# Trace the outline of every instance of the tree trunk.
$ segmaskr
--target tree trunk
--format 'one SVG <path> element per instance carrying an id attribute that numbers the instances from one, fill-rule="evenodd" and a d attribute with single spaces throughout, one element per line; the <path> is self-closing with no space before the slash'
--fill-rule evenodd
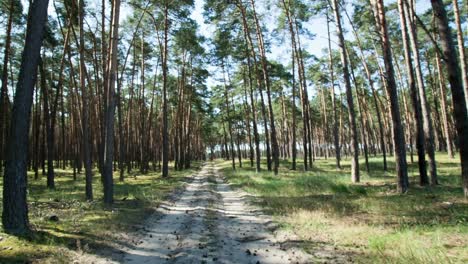
<path id="1" fill-rule="evenodd" d="M 250 30 L 247 21 L 247 16 L 245 8 L 240 0 L 236 0 L 236 3 L 241 13 L 244 32 L 244 37 L 247 43 L 247 52 L 250 51 L 250 56 L 247 56 L 249 69 L 249 79 L 251 77 L 251 73 L 250 69 L 254 68 L 256 76 L 256 83 L 259 90 L 262 117 L 264 125 L 265 135 L 266 150 L 267 164 L 267 169 L 271 171 L 271 163 L 270 146 L 268 136 L 268 129 L 266 117 L 266 113 L 261 82 L 261 74 L 257 66 L 257 57 L 251 36 L 250 35 Z M 258 146 L 256 146 L 257 152 L 256 160 L 257 164 L 257 168 L 256 171 L 259 172 L 261 168 L 260 165 L 260 142 L 257 128 Z M 254 114 L 256 112 L 254 108 L 255 104 L 254 103 L 253 86 L 250 82 L 250 95 Z M 251 63 L 251 59 L 253 59 L 253 66 Z"/>
<path id="2" fill-rule="evenodd" d="M 275 175 L 279 174 L 278 173 L 279 163 L 279 149 L 276 134 L 276 130 L 274 120 L 273 106 L 272 105 L 270 83 L 269 76 L 267 66 L 267 61 L 262 32 L 257 16 L 255 9 L 255 4 L 254 0 L 250 0 L 253 12 L 254 20 L 255 22 L 258 41 L 258 47 L 261 57 L 261 62 L 263 75 L 263 79 L 265 84 L 267 96 L 269 116 L 270 120 L 270 129 L 271 131 L 270 138 L 272 146 L 272 155 L 274 164 L 273 169 Z"/>
<path id="3" fill-rule="evenodd" d="M 439 54 L 437 52 L 435 57 L 438 74 L 438 79 L 440 94 L 440 99 L 442 116 L 444 131 L 446 142 L 446 146 L 448 155 L 450 159 L 454 159 L 454 154 L 452 140 L 453 135 L 451 129 L 449 122 L 449 118 L 447 102 L 446 87 L 446 83 L 442 69 L 440 58 Z"/>
<path id="4" fill-rule="evenodd" d="M 372 0 L 376 5 L 378 14 L 376 14 L 381 39 L 380 43 L 382 47 L 384 63 L 385 63 L 386 78 L 387 82 L 386 89 L 388 98 L 390 101 L 390 113 L 392 124 L 393 140 L 396 168 L 396 172 L 398 180 L 397 185 L 398 191 L 402 193 L 406 192 L 409 184 L 407 170 L 406 154 L 404 133 L 400 113 L 398 101 L 397 87 L 396 85 L 392 59 L 391 49 L 386 20 L 383 0 Z"/>
<path id="5" fill-rule="evenodd" d="M 8 118 L 8 114 L 10 109 L 10 103 L 8 95 L 8 64 L 10 55 L 11 43 L 11 34 L 13 21 L 14 11 L 14 0 L 9 0 L 9 11 L 7 24 L 6 35 L 4 46 L 4 54 L 2 71 L 1 76 L 0 104 L 0 172 L 3 168 L 3 164 L 5 151 L 5 147 L 8 128 L 7 122 Z"/>
<path id="6" fill-rule="evenodd" d="M 417 40 L 416 26 L 414 21 L 414 17 L 413 8 L 408 6 L 408 2 L 405 0 L 407 2 L 403 7 L 404 13 L 406 17 L 406 21 L 408 26 L 409 39 L 411 44 L 411 48 L 414 56 L 415 68 L 417 82 L 418 84 L 419 98 L 421 106 L 421 112 L 423 120 L 423 129 L 428 157 L 429 172 L 431 180 L 431 184 L 434 185 L 438 184 L 437 177 L 437 173 L 435 157 L 434 129 L 433 126 L 428 101 L 427 100 L 421 65 Z M 427 178 L 421 181 L 422 186 L 426 184 Z"/>
<path id="7" fill-rule="evenodd" d="M 340 165 L 341 157 L 340 140 L 339 136 L 337 108 L 336 100 L 336 96 L 334 86 L 334 71 L 332 53 L 331 44 L 330 25 L 330 19 L 328 16 L 328 10 L 327 13 L 327 24 L 328 44 L 329 66 L 330 71 L 331 85 L 331 97 L 333 113 L 332 118 L 333 116 L 333 135 L 335 151 L 336 163 L 336 167 L 341 170 L 341 163 Z"/>
<path id="8" fill-rule="evenodd" d="M 346 91 L 346 95 L 348 106 L 348 111 L 351 136 L 351 143 L 350 143 L 352 155 L 351 165 L 351 177 L 353 182 L 360 182 L 359 167 L 359 150 L 357 129 L 356 120 L 356 116 L 354 107 L 354 103 L 350 79 L 348 60 L 346 54 L 346 50 L 344 38 L 342 31 L 341 18 L 338 4 L 338 0 L 333 0 L 333 6 L 337 28 L 338 42 L 340 50 L 341 60 L 342 64 L 345 83 Z"/>
<path id="9" fill-rule="evenodd" d="M 224 95 L 226 111 L 226 121 L 228 125 L 228 131 L 230 143 L 230 151 L 231 149 L 230 155 L 232 162 L 232 166 L 233 170 L 236 170 L 235 159 L 235 154 L 233 138 L 232 131 L 232 121 L 230 118 L 230 105 L 229 100 L 228 85 L 226 79 L 226 74 L 225 70 L 224 59 L 222 61 L 222 65 L 221 65 L 223 73 L 224 91 Z"/>
<path id="10" fill-rule="evenodd" d="M 372 93 L 374 105 L 376 110 L 376 114 L 379 127 L 379 139 L 382 153 L 383 157 L 383 170 L 387 172 L 386 146 L 385 148 L 384 132 L 380 108 L 378 105 L 378 96 L 375 90 L 374 83 L 367 63 L 364 54 L 360 38 L 355 28 L 353 23 L 346 10 L 344 10 L 352 29 L 353 33 L 355 37 L 360 51 L 361 63 L 366 73 L 366 76 Z M 331 44 L 329 40 L 329 50 L 331 50 Z"/>
<path id="11" fill-rule="evenodd" d="M 12 234 L 23 235 L 29 233 L 29 227 L 27 197 L 27 175 L 28 135 L 30 124 L 30 117 L 34 86 L 37 78 L 37 69 L 40 58 L 40 51 L 44 34 L 44 27 L 47 20 L 47 14 L 48 0 L 37 0 L 32 2 L 29 11 L 26 33 L 25 47 L 22 54 L 21 65 L 16 90 L 13 107 L 10 131 L 7 142 L 7 147 L 3 187 L 3 208 L 2 221 L 5 232 Z"/>
<path id="12" fill-rule="evenodd" d="M 411 22 L 408 21 L 408 16 L 405 14 L 407 10 L 404 6 L 404 0 L 399 0 L 398 5 L 400 16 L 400 22 L 402 29 L 402 36 L 405 55 L 405 59 L 408 78 L 408 82 L 413 108 L 414 118 L 416 125 L 416 145 L 418 153 L 418 160 L 420 179 L 420 185 L 423 186 L 427 185 L 429 182 L 426 169 L 425 150 L 425 145 L 424 130 L 423 126 L 424 121 L 422 113 L 420 98 L 416 89 L 415 75 L 412 63 L 413 59 L 412 58 L 410 47 L 410 30 L 407 25 Z"/>
<path id="13" fill-rule="evenodd" d="M 103 175 L 104 203 L 109 204 L 113 204 L 113 168 L 114 146 L 114 131 L 115 109 L 115 84 L 117 77 L 117 56 L 119 20 L 120 8 L 120 0 L 113 0 L 112 7 L 112 22 L 109 54 L 108 79 L 106 83 L 108 84 L 107 93 L 107 100 L 108 100 L 105 119 L 105 125 L 104 160 Z"/>
<path id="14" fill-rule="evenodd" d="M 346 47 L 346 51 L 350 67 L 351 78 L 355 87 L 357 98 L 357 107 L 359 116 L 360 128 L 360 136 L 363 147 L 364 154 L 365 160 L 366 171 L 369 172 L 370 170 L 369 165 L 368 150 L 368 146 L 366 137 L 365 132 L 365 123 L 363 115 L 362 104 L 360 98 L 360 91 L 359 86 L 354 73 L 354 66 L 349 55 L 348 49 Z"/>
<path id="15" fill-rule="evenodd" d="M 246 45 L 246 52 L 248 72 L 249 91 L 250 103 L 252 110 L 252 116 L 253 128 L 255 147 L 255 154 L 256 170 L 257 174 L 261 169 L 261 161 L 260 142 L 257 124 L 258 122 L 258 118 L 257 114 L 256 103 L 254 97 L 252 78 L 252 70 L 251 59 L 249 51 L 249 47 L 250 46 Z M 247 33 L 244 28 L 244 37 L 246 41 L 247 42 L 248 42 L 248 38 L 246 35 Z"/>
<path id="16" fill-rule="evenodd" d="M 451 33 L 445 8 L 442 0 L 431 0 L 431 2 L 440 38 L 443 54 L 443 59 L 445 60 L 449 81 L 451 87 L 454 110 L 454 114 L 455 124 L 458 134 L 460 150 L 460 155 L 462 171 L 462 181 L 464 191 L 464 195 L 468 198 L 468 122 L 467 109 L 462 81 L 462 78 L 456 57 L 455 48 L 452 42 Z"/>
<path id="17" fill-rule="evenodd" d="M 90 140 L 90 129 L 89 106 L 89 101 L 90 95 L 85 82 L 86 73 L 84 42 L 84 32 L 83 28 L 84 16 L 84 0 L 80 0 L 80 35 L 79 39 L 80 43 L 79 48 L 80 72 L 79 70 L 80 80 L 80 84 L 82 96 L 82 126 L 83 144 L 82 148 L 83 154 L 82 154 L 84 162 L 85 168 L 85 182 L 86 200 L 93 200 L 92 180 L 93 176 L 91 156 L 92 148 Z"/>
<path id="18" fill-rule="evenodd" d="M 169 175 L 168 167 L 169 157 L 168 127 L 168 107 L 167 102 L 167 73 L 168 69 L 167 65 L 168 47 L 168 35 L 169 27 L 168 6 L 166 1 L 164 8 L 164 46 L 162 54 L 162 62 L 163 84 L 163 109 L 162 135 L 162 177 L 168 177 Z"/>
<path id="19" fill-rule="evenodd" d="M 55 183 L 53 159 L 54 144 L 53 141 L 53 135 L 50 117 L 50 113 L 49 106 L 50 108 L 49 95 L 49 90 L 47 86 L 46 73 L 44 69 L 44 63 L 42 58 L 39 63 L 40 73 L 41 77 L 40 80 L 40 84 L 43 96 L 43 100 L 44 108 L 43 110 L 44 114 L 44 120 L 46 131 L 47 137 L 46 135 L 47 153 L 47 188 L 51 189 L 55 189 Z"/>
<path id="20" fill-rule="evenodd" d="M 458 0 L 452 0 L 453 4 L 453 10 L 455 18 L 455 22 L 457 34 L 458 51 L 459 53 L 460 68 L 462 76 L 463 87 L 464 87 L 465 102 L 468 108 L 468 74 L 467 63 L 465 53 L 464 40 L 459 11 Z M 461 1 L 464 3 L 466 8 L 466 2 Z"/>

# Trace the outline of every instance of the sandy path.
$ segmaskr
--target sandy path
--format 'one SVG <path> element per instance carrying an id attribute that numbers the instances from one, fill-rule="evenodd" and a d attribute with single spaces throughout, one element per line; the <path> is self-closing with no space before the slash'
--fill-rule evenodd
<path id="1" fill-rule="evenodd" d="M 245 194 L 239 191 L 234 191 L 222 178 L 212 163 L 207 163 L 200 172 L 192 176 L 193 180 L 188 184 L 184 192 L 179 195 L 172 204 L 163 204 L 158 208 L 159 213 L 147 222 L 145 237 L 133 249 L 124 249 L 123 263 L 266 263 L 310 263 L 310 256 L 295 248 L 283 249 L 270 230 L 275 228 L 268 216 L 261 214 L 260 210 L 249 205 L 245 199 Z"/>

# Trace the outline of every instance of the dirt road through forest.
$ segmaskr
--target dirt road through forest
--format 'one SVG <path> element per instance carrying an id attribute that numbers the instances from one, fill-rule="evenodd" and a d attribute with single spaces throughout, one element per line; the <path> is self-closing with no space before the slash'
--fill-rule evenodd
<path id="1" fill-rule="evenodd" d="M 284 248 L 282 243 L 276 239 L 272 232 L 276 227 L 269 217 L 265 215 L 258 209 L 248 204 L 244 193 L 233 189 L 224 180 L 213 163 L 206 163 L 198 173 L 194 174 L 184 190 L 175 198 L 173 203 L 162 204 L 158 209 L 158 213 L 148 220 L 144 236 L 136 246 L 130 249 L 124 250 L 123 263 L 251 263 L 310 263 L 310 256 L 295 248 Z"/>

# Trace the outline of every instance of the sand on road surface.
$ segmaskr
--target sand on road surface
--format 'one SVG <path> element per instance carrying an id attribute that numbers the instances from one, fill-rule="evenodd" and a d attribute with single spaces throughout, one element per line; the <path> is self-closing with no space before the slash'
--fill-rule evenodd
<path id="1" fill-rule="evenodd" d="M 283 247 L 285 241 L 280 241 L 271 233 L 276 227 L 269 217 L 247 202 L 246 194 L 239 190 L 234 190 L 222 177 L 213 163 L 205 163 L 201 171 L 195 173 L 183 192 L 179 193 L 171 203 L 164 203 L 157 209 L 157 213 L 147 221 L 144 229 L 145 233 L 134 247 L 123 249 L 122 263 L 227 263 L 270 263 L 274 264 L 285 263 L 312 263 L 311 256 L 299 249 L 292 247 Z"/>

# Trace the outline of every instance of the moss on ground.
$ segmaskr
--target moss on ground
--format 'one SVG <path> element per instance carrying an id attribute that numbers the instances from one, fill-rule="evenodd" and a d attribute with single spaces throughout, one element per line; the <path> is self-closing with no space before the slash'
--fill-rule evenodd
<path id="1" fill-rule="evenodd" d="M 181 187 L 187 176 L 199 169 L 197 162 L 193 169 L 181 171 L 171 170 L 169 178 L 161 178 L 159 172 L 151 172 L 142 176 L 136 171 L 126 177 L 124 182 L 118 182 L 118 173 L 114 173 L 115 181 L 114 193 L 115 203 L 111 206 L 105 206 L 102 202 L 102 186 L 99 173 L 95 172 L 93 187 L 95 200 L 91 202 L 85 201 L 85 186 L 84 175 L 78 175 L 77 181 L 73 180 L 72 171 L 56 169 L 56 189 L 50 190 L 46 188 L 46 177 L 42 176 L 39 180 L 34 180 L 32 174 L 28 175 L 28 197 L 30 221 L 33 231 L 29 237 L 21 238 L 10 236 L 0 231 L 0 263 L 69 263 L 75 252 L 86 252 L 106 256 L 106 254 L 115 250 L 119 243 L 131 243 L 125 237 L 125 233 L 138 230 L 146 217 L 153 212 L 155 207 L 172 191 L 179 187 Z M 49 216 L 57 216 L 59 221 L 51 221 Z"/>

